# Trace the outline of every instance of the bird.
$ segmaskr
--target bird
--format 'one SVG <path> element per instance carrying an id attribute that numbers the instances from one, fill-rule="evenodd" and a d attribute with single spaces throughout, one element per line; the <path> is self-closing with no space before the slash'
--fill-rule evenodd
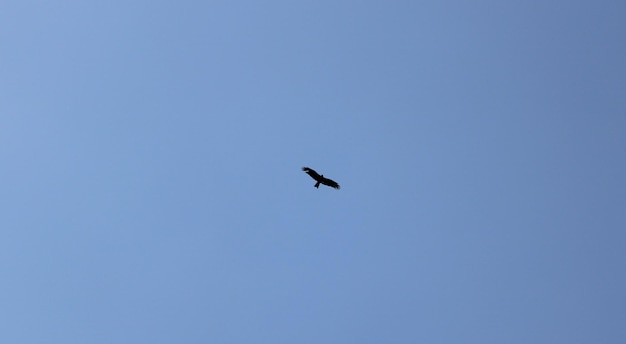
<path id="1" fill-rule="evenodd" d="M 338 183 L 330 179 L 326 178 L 322 175 L 320 175 L 314 170 L 308 167 L 303 167 L 302 170 L 303 171 L 313 178 L 316 182 L 317 183 L 313 186 L 318 189 L 320 184 L 326 185 L 336 189 L 340 189 L 340 187 Z"/>

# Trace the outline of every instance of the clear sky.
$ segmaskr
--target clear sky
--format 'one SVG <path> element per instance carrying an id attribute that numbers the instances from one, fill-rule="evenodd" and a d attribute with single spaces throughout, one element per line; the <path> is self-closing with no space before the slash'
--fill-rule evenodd
<path id="1" fill-rule="evenodd" d="M 626 1 L 610 1 L 82 1 L 3 0 L 0 9 L 0 343 L 373 343 L 623 343 L 626 332 Z M 314 181 L 300 170 L 305 165 L 341 183 L 341 190 L 313 187 Z"/>

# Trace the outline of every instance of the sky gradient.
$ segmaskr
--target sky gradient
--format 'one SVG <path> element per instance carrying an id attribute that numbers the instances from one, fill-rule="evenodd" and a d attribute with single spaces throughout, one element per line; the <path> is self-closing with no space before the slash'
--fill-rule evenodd
<path id="1" fill-rule="evenodd" d="M 626 335 L 626 4 L 622 1 L 380 1 L 7 1 L 0 3 L 0 277 L 0 343 L 520 343 L 622 343 Z M 300 169 L 305 165 L 338 182 L 342 190 L 313 186 L 314 181 Z"/>

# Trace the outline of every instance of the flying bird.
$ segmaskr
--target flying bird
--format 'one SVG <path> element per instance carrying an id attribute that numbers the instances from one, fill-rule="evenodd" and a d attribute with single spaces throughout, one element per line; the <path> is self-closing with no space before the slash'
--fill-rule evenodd
<path id="1" fill-rule="evenodd" d="M 302 170 L 304 171 L 316 181 L 315 188 L 318 188 L 320 184 L 323 184 L 331 187 L 336 189 L 340 189 L 340 187 L 338 183 L 330 179 L 326 178 L 322 175 L 319 175 L 316 171 L 312 169 L 307 167 L 303 167 Z"/>

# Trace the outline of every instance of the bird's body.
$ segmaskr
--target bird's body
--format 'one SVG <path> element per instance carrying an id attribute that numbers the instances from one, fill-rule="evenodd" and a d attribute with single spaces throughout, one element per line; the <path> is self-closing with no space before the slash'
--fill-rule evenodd
<path id="1" fill-rule="evenodd" d="M 307 167 L 303 167 L 302 170 L 304 171 L 316 181 L 315 188 L 319 188 L 320 183 L 321 184 L 326 185 L 336 189 L 340 189 L 340 187 L 338 183 L 330 179 L 326 178 L 322 175 L 319 175 L 316 171 L 312 169 Z"/>

